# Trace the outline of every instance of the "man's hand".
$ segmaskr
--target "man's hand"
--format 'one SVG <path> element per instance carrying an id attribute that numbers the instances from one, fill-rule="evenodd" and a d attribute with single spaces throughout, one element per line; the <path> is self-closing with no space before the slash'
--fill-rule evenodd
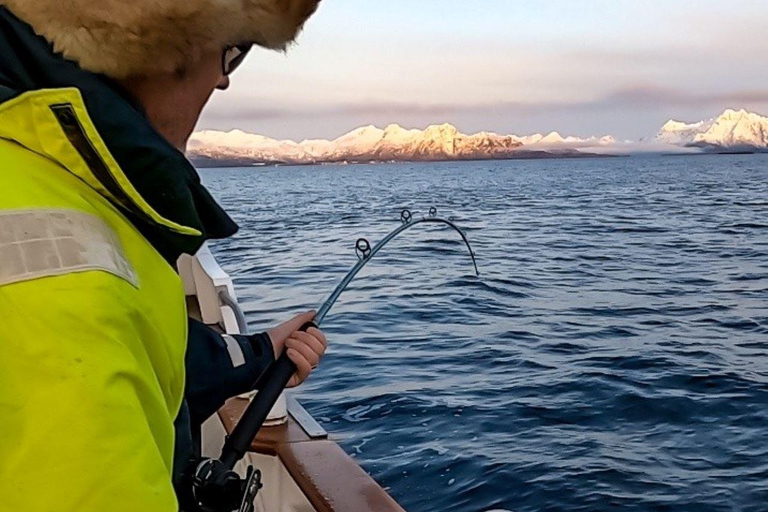
<path id="1" fill-rule="evenodd" d="M 327 348 L 327 341 L 323 333 L 319 329 L 312 327 L 306 333 L 298 330 L 305 324 L 312 321 L 315 316 L 315 312 L 311 311 L 300 315 L 268 331 L 268 334 L 273 345 L 275 356 L 279 357 L 287 348 L 287 355 L 297 367 L 297 371 L 288 383 L 288 387 L 295 387 L 305 381 L 313 369 L 318 365 L 320 360 Z"/>

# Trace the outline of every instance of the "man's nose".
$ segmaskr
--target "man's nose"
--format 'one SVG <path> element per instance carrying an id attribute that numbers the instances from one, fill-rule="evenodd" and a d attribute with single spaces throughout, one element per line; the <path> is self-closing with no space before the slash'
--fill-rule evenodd
<path id="1" fill-rule="evenodd" d="M 228 76 L 222 76 L 218 83 L 216 87 L 219 90 L 226 90 L 230 85 L 230 80 Z"/>

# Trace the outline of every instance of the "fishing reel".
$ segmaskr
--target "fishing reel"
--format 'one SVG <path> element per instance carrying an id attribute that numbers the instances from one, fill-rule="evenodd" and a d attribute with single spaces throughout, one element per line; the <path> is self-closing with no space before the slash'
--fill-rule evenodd
<path id="1" fill-rule="evenodd" d="M 192 503 L 192 511 L 197 512 L 254 512 L 254 500 L 263 486 L 261 472 L 250 465 L 244 479 L 234 471 L 235 466 L 243 459 L 279 396 L 297 370 L 295 365 L 284 352 L 279 358 L 270 365 L 261 375 L 254 386 L 259 392 L 246 409 L 231 434 L 227 436 L 219 459 L 202 459 L 197 465 L 188 483 L 192 487 L 186 495 Z M 313 322 L 309 322 L 300 327 L 301 332 L 318 325 Z"/>
<path id="2" fill-rule="evenodd" d="M 250 465 L 247 471 L 246 478 L 242 478 L 232 470 L 227 468 L 220 460 L 210 459 L 203 459 L 197 467 L 192 480 L 192 495 L 198 512 L 254 512 L 254 501 L 263 485 L 261 471 Z"/>

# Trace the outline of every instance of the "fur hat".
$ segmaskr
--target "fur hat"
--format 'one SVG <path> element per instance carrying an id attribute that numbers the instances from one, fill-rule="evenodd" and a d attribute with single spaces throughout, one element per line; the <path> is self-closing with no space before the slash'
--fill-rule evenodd
<path id="1" fill-rule="evenodd" d="M 229 45 L 252 43 L 271 49 L 283 49 L 294 40 L 306 20 L 315 12 L 320 0 L 0 0 L 0 5 L 4 5 L 51 43 L 56 51 L 77 62 L 83 69 L 117 78 L 178 70 L 195 63 L 204 52 L 222 49 Z"/>

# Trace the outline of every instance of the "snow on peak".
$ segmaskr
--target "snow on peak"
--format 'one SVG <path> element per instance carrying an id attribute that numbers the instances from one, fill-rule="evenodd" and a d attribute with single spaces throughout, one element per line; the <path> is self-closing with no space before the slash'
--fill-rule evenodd
<path id="1" fill-rule="evenodd" d="M 451 124 L 446 123 L 439 125 L 432 125 L 428 126 L 424 133 L 433 136 L 441 138 L 450 138 L 458 136 L 456 135 L 461 135 L 456 127 Z"/>
<path id="2" fill-rule="evenodd" d="M 216 145 L 235 148 L 244 148 L 262 144 L 276 142 L 272 139 L 260 135 L 250 134 L 238 129 L 235 129 L 227 132 L 215 131 L 211 130 L 198 132 L 192 135 L 189 142 L 191 147 L 202 145 Z"/>
<path id="3" fill-rule="evenodd" d="M 717 119 L 733 119 L 740 118 L 744 116 L 750 115 L 751 114 L 744 109 L 735 110 L 733 109 L 728 109 Z"/>
<path id="4" fill-rule="evenodd" d="M 675 120 L 670 120 L 664 124 L 659 132 L 656 136 L 657 141 L 662 143 L 680 146 L 684 146 L 692 142 L 696 135 L 706 130 L 715 121 L 711 120 L 707 121 L 702 121 L 695 123 L 687 123 Z"/>
<path id="5" fill-rule="evenodd" d="M 696 123 L 690 124 L 674 120 L 669 120 L 661 129 L 662 132 L 680 132 L 695 129 L 699 129 L 704 123 L 703 121 Z"/>
<path id="6" fill-rule="evenodd" d="M 541 139 L 539 142 L 543 144 L 553 144 L 564 143 L 566 140 L 558 131 L 553 131 Z"/>
<path id="7" fill-rule="evenodd" d="M 374 138 L 378 138 L 382 136 L 383 132 L 384 131 L 372 125 L 361 127 L 351 131 L 340 138 L 363 138 L 367 139 Z"/>
<path id="8" fill-rule="evenodd" d="M 768 118 L 743 110 L 726 109 L 717 119 L 688 124 L 676 121 L 670 121 L 664 125 L 656 138 L 658 141 L 679 146 L 711 148 L 745 148 L 764 149 L 768 148 Z"/>
<path id="9" fill-rule="evenodd" d="M 384 130 L 384 137 L 390 140 L 400 140 L 411 139 L 415 136 L 421 134 L 421 130 L 412 130 L 406 129 L 397 124 L 389 124 Z"/>

